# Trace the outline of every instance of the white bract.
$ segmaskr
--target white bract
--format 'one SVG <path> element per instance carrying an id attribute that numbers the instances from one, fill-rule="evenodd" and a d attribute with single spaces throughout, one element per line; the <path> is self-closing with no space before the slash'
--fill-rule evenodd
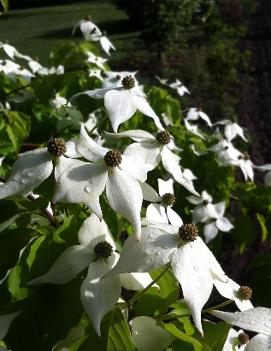
<path id="1" fill-rule="evenodd" d="M 46 283 L 59 284 L 65 284 L 76 277 L 78 274 L 88 267 L 88 273 L 81 286 L 81 301 L 84 308 L 91 320 L 95 330 L 100 336 L 100 324 L 104 315 L 112 309 L 119 299 L 122 286 L 130 290 L 139 290 L 143 289 L 150 284 L 152 280 L 149 274 L 140 273 L 124 274 L 107 279 L 101 279 L 117 262 L 119 254 L 115 252 L 116 248 L 114 240 L 105 222 L 100 220 L 94 213 L 90 217 L 85 220 L 78 233 L 79 245 L 72 246 L 65 250 L 58 258 L 48 272 L 41 276 L 30 281 L 28 285 L 34 285 Z"/>
<path id="2" fill-rule="evenodd" d="M 99 28 L 92 22 L 90 17 L 89 16 L 85 19 L 80 21 L 75 25 L 73 29 L 72 34 L 73 35 L 78 27 L 86 40 L 88 40 L 93 41 L 98 40 L 98 36 L 102 35 L 102 34 Z"/>
<path id="3" fill-rule="evenodd" d="M 105 71 L 104 73 L 105 77 L 103 81 L 103 88 L 110 88 L 110 89 L 118 87 L 122 87 L 122 79 L 128 76 L 132 76 L 135 82 L 135 86 L 139 86 L 138 82 L 135 76 L 135 75 L 137 72 L 136 71 L 132 72 L 128 71 L 119 71 L 121 72 L 113 71 Z"/>
<path id="4" fill-rule="evenodd" d="M 77 147 L 77 151 L 90 162 L 86 162 L 76 159 L 72 160 L 69 169 L 65 170 L 59 180 L 54 201 L 77 203 L 84 203 L 100 218 L 102 218 L 102 213 L 99 201 L 99 197 L 106 188 L 106 195 L 109 203 L 113 210 L 120 214 L 131 222 L 135 229 L 136 234 L 138 238 L 140 237 L 141 227 L 140 213 L 143 199 L 142 191 L 139 182 L 144 182 L 146 179 L 146 173 L 143 166 L 131 157 L 124 154 L 122 155 L 117 151 L 111 150 L 103 147 L 89 137 L 85 129 L 84 125 L 82 125 L 80 143 Z"/>
<path id="5" fill-rule="evenodd" d="M 112 277 L 118 274 L 126 272 L 148 272 L 167 264 L 170 262 L 172 270 L 181 285 L 185 301 L 191 312 L 195 324 L 199 331 L 203 333 L 201 322 L 201 310 L 210 297 L 212 290 L 214 284 L 222 296 L 225 296 L 224 289 L 220 289 L 222 282 L 227 286 L 228 278 L 212 253 L 199 236 L 193 241 L 181 240 L 178 227 L 163 225 L 163 230 L 153 226 L 143 228 L 141 240 L 138 242 L 134 236 L 130 236 L 125 243 L 118 263 L 106 277 Z M 227 290 L 226 297 L 229 295 Z"/>
<path id="6" fill-rule="evenodd" d="M 116 50 L 115 46 L 112 43 L 108 38 L 106 35 L 103 35 L 99 37 L 99 39 L 101 46 L 105 53 L 109 56 L 111 55 L 110 52 L 111 48 L 112 50 Z"/>
<path id="7" fill-rule="evenodd" d="M 187 114 L 186 119 L 188 121 L 195 121 L 199 119 L 200 119 L 204 120 L 207 124 L 207 125 L 211 127 L 212 125 L 210 119 L 207 114 L 203 112 L 200 108 L 190 108 Z"/>
<path id="8" fill-rule="evenodd" d="M 179 166 L 180 157 L 173 153 L 172 150 L 180 150 L 176 146 L 171 135 L 167 131 L 163 130 L 159 131 L 155 136 L 143 130 L 132 130 L 114 134 L 108 133 L 107 134 L 118 138 L 127 137 L 132 138 L 136 142 L 129 145 L 123 153 L 128 156 L 132 156 L 140 163 L 144 164 L 147 171 L 153 170 L 162 161 L 163 166 L 167 172 L 169 172 L 177 182 L 183 186 L 189 191 L 197 196 L 199 196 L 193 185 L 193 180 L 196 178 L 192 172 L 188 169 L 182 170 L 180 164 Z"/>
<path id="9" fill-rule="evenodd" d="M 197 200 L 199 205 L 195 207 L 192 213 L 193 220 L 194 224 L 199 222 L 204 223 L 204 233 L 207 243 L 213 239 L 217 236 L 219 230 L 223 232 L 228 232 L 234 227 L 228 219 L 224 217 L 225 209 L 225 202 L 220 202 L 215 204 L 211 204 L 212 198 L 207 192 L 202 192 L 202 198 L 198 200 L 196 198 L 191 196 L 187 198 L 189 202 L 196 204 Z"/>
<path id="10" fill-rule="evenodd" d="M 266 173 L 264 178 L 264 182 L 266 186 L 271 186 L 271 164 L 266 164 L 264 165 L 258 166 L 254 165 L 254 168 L 264 172 L 266 171 L 268 173 Z"/>
<path id="11" fill-rule="evenodd" d="M 217 311 L 212 311 L 211 314 L 223 320 L 227 323 L 241 328 L 250 331 L 254 332 L 259 333 L 250 340 L 246 345 L 244 349 L 246 351 L 269 351 L 271 348 L 271 309 L 263 307 L 258 307 L 246 311 L 233 313 L 229 312 Z"/>
<path id="12" fill-rule="evenodd" d="M 229 121 L 228 125 L 227 123 L 224 129 L 224 133 L 226 137 L 227 140 L 229 141 L 233 140 L 236 136 L 240 136 L 243 140 L 247 142 L 248 141 L 244 135 L 244 131 L 243 130 L 237 123 L 233 123 Z"/>
<path id="13" fill-rule="evenodd" d="M 132 117 L 137 110 L 138 110 L 147 116 L 152 118 L 159 129 L 163 129 L 159 118 L 146 100 L 146 96 L 142 90 L 137 86 L 133 77 L 134 76 L 127 76 L 122 79 L 122 87 L 103 88 L 101 89 L 88 90 L 81 93 L 77 94 L 72 97 L 73 99 L 82 94 L 85 94 L 92 98 L 97 99 L 104 99 L 104 104 L 110 119 L 112 127 L 114 132 L 117 132 L 119 125 L 128 120 Z"/>
<path id="14" fill-rule="evenodd" d="M 240 345 L 240 343 L 238 339 L 238 336 L 243 333 L 243 330 L 239 330 L 238 332 L 232 328 L 229 331 L 227 338 L 223 347 L 222 351 L 234 351 L 232 350 L 239 351 L 244 351 L 246 346 L 246 344 L 244 344 Z"/>
<path id="15" fill-rule="evenodd" d="M 13 60 L 15 60 L 15 58 L 18 58 L 23 59 L 27 61 L 31 61 L 32 60 L 29 56 L 19 53 L 17 49 L 9 44 L 0 42 L 0 49 L 3 49 L 7 56 Z"/>
<path id="16" fill-rule="evenodd" d="M 16 160 L 12 168 L 10 177 L 7 180 L 0 188 L 0 199 L 15 195 L 26 195 L 36 188 L 46 179 L 50 176 L 53 170 L 53 160 L 56 156 L 47 150 L 47 148 L 41 148 L 20 154 L 18 160 Z M 62 155 L 56 159 L 55 174 L 55 179 L 58 180 L 64 169 L 69 166 L 70 159 Z M 66 146 L 65 156 L 69 154 L 69 147 Z"/>
<path id="17" fill-rule="evenodd" d="M 156 77 L 159 81 L 160 83 L 169 87 L 177 91 L 177 93 L 181 96 L 183 96 L 185 93 L 190 94 L 189 90 L 187 89 L 179 79 L 175 79 L 175 82 L 170 83 L 169 84 L 167 79 L 162 79 L 158 77 Z"/>
<path id="18" fill-rule="evenodd" d="M 152 187 L 145 183 L 141 185 L 143 192 L 143 198 L 148 201 L 155 202 L 151 204 L 147 207 L 146 214 L 146 223 L 162 223 L 175 225 L 181 227 L 183 223 L 181 218 L 172 208 L 173 204 L 175 203 L 175 199 L 173 185 L 173 178 L 166 181 L 158 178 L 158 184 L 159 196 L 157 193 Z"/>
<path id="19" fill-rule="evenodd" d="M 191 124 L 187 119 L 184 119 L 184 123 L 187 130 L 194 134 L 202 139 L 206 139 L 205 138 L 198 130 L 198 126 L 196 125 Z"/>
<path id="20" fill-rule="evenodd" d="M 161 351 L 166 349 L 172 342 L 175 338 L 169 333 L 162 328 L 157 325 L 155 320 L 149 317 L 145 316 L 140 316 L 131 320 L 130 323 L 132 336 L 135 343 L 138 351 Z"/>
<path id="21" fill-rule="evenodd" d="M 87 54 L 88 58 L 87 58 L 86 62 L 94 64 L 100 68 L 102 70 L 104 70 L 105 69 L 104 65 L 107 60 L 108 59 L 102 58 L 104 57 L 97 56 L 93 53 L 90 51 L 88 51 Z"/>

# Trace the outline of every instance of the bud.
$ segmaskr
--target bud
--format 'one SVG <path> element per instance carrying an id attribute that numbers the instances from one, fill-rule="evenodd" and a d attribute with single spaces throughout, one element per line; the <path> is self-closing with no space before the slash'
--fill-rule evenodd
<path id="1" fill-rule="evenodd" d="M 102 241 L 95 245 L 94 250 L 95 254 L 100 257 L 106 258 L 110 257 L 113 251 L 113 248 L 111 244 L 106 241 Z"/>
<path id="2" fill-rule="evenodd" d="M 165 193 L 162 197 L 162 204 L 165 206 L 171 206 L 175 203 L 176 199 L 176 198 L 173 194 L 169 193 Z"/>
<path id="3" fill-rule="evenodd" d="M 245 333 L 243 332 L 238 335 L 238 340 L 241 345 L 243 345 L 247 343 L 248 343 L 249 339 L 249 336 Z"/>
<path id="4" fill-rule="evenodd" d="M 135 79 L 130 75 L 131 76 L 127 76 L 122 79 L 122 85 L 124 89 L 129 90 L 135 87 Z"/>
<path id="5" fill-rule="evenodd" d="M 161 131 L 156 134 L 156 140 L 157 140 L 162 144 L 166 145 L 166 144 L 170 143 L 171 139 L 171 136 L 169 132 L 167 131 Z"/>
<path id="6" fill-rule="evenodd" d="M 246 286 L 240 286 L 238 293 L 240 299 L 244 300 L 248 300 L 251 299 L 252 295 L 252 289 L 250 287 Z"/>
<path id="7" fill-rule="evenodd" d="M 198 235 L 198 229 L 196 225 L 194 224 L 184 224 L 179 230 L 179 235 L 182 240 L 191 242 L 195 240 L 197 240 L 196 239 Z"/>
<path id="8" fill-rule="evenodd" d="M 119 165 L 122 161 L 122 154 L 117 150 L 114 149 L 107 152 L 104 157 L 104 160 L 107 166 L 111 167 L 115 167 Z"/>
<path id="9" fill-rule="evenodd" d="M 47 150 L 52 154 L 55 156 L 59 156 L 63 155 L 66 151 L 66 146 L 64 140 L 61 138 L 51 138 L 48 143 L 47 146 Z"/>

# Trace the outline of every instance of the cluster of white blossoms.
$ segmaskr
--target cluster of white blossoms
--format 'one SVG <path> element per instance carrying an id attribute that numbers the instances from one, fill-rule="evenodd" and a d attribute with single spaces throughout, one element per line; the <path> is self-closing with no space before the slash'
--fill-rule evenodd
<path id="1" fill-rule="evenodd" d="M 16 195 L 27 195 L 33 191 L 53 173 L 55 181 L 55 193 L 51 203 L 77 203 L 86 205 L 91 211 L 78 233 L 78 245 L 71 246 L 61 254 L 47 273 L 30 281 L 29 285 L 48 283 L 57 284 L 67 283 L 88 267 L 88 272 L 81 286 L 80 295 L 82 304 L 96 331 L 100 336 L 100 324 L 105 314 L 114 308 L 120 297 L 122 287 L 131 290 L 141 290 L 153 283 L 149 274 L 152 270 L 165 266 L 172 271 L 181 285 L 183 296 L 198 331 L 203 334 L 201 314 L 214 286 L 222 296 L 235 302 L 240 311 L 249 311 L 235 314 L 216 312 L 212 313 L 231 324 L 261 333 L 250 341 L 244 338 L 246 346 L 239 346 L 240 332 L 232 331 L 225 345 L 224 351 L 231 350 L 235 345 L 240 350 L 252 351 L 256 340 L 263 345 L 261 350 L 270 350 L 270 310 L 264 310 L 268 325 L 265 329 L 251 327 L 247 321 L 248 316 L 254 320 L 257 327 L 259 309 L 254 309 L 250 301 L 252 290 L 246 286 L 241 286 L 227 276 L 215 257 L 201 238 L 195 223 L 203 223 L 206 242 L 212 240 L 219 231 L 228 232 L 234 227 L 224 215 L 227 204 L 223 201 L 213 204 L 213 197 L 203 189 L 200 194 L 194 185 L 196 177 L 190 169 L 182 167 L 179 147 L 175 145 L 174 138 L 149 103 L 143 88 L 135 77 L 136 72 L 107 72 L 104 67 L 105 60 L 89 52 L 86 61 L 93 64 L 92 73 L 104 82 L 102 88 L 80 92 L 68 101 L 58 94 L 52 102 L 53 109 L 61 109 L 64 105 L 72 123 L 80 127 L 80 137 L 66 142 L 60 138 L 51 138 L 46 147 L 23 153 L 13 165 L 10 176 L 0 187 L 0 199 Z M 217 154 L 219 163 L 223 166 L 232 165 L 240 167 L 246 179 L 253 180 L 253 165 L 248 156 L 235 148 L 231 141 L 238 135 L 246 142 L 241 126 L 235 123 L 223 120 L 225 138 L 219 133 L 219 142 L 209 149 Z M 154 318 L 146 317 L 137 317 L 130 322 L 133 336 L 139 350 L 161 350 L 172 342 L 172 336 L 155 324 Z M 111 208 L 130 222 L 135 232 L 127 238 L 120 254 L 116 248 L 116 244 L 104 219 L 100 201 L 102 194 Z M 38 74 L 62 73 L 64 68 L 45 69 L 29 57 L 23 55 L 7 44 L 1 44 L 2 48 L 13 61 L 16 57 L 26 60 L 31 70 L 27 72 L 11 61 L 0 62 L 0 69 L 10 77 L 23 76 L 26 80 Z M 82 117 L 79 111 L 72 105 L 82 93 L 92 99 L 102 99 L 113 131 L 99 135 L 96 129 L 100 119 L 99 111 L 93 112 L 85 123 L 81 123 Z M 193 211 L 191 224 L 184 224 L 178 211 L 173 209 L 176 200 L 173 187 L 183 186 L 191 195 L 186 199 L 196 206 Z M 86 40 L 99 41 L 107 55 L 114 47 L 89 18 L 81 21 L 78 25 Z M 136 111 L 140 111 L 148 121 L 153 121 L 156 133 L 136 129 L 118 132 L 120 125 L 132 118 Z M 200 108 L 190 108 L 184 121 L 186 129 L 203 138 L 196 122 L 202 119 L 210 129 L 213 125 L 209 118 Z M 149 173 L 161 163 L 168 176 L 158 179 L 158 192 L 146 182 Z M 117 139 L 127 138 L 134 141 L 121 150 L 108 148 L 103 137 Z M 0 317 L 0 340 L 18 313 Z M 181 96 L 188 91 L 179 80 L 171 84 L 161 80 Z M 142 209 L 143 200 L 149 203 L 144 213 Z M 261 170 L 271 170 L 270 165 L 264 165 Z M 151 333 L 153 340 L 147 339 L 145 334 Z M 105 70 L 105 77 L 98 73 Z"/>

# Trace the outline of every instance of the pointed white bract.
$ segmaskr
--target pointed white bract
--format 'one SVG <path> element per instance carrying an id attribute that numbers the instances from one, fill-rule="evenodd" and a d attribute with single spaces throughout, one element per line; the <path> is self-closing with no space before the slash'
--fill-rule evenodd
<path id="1" fill-rule="evenodd" d="M 145 183 L 141 185 L 143 192 L 143 198 L 148 201 L 155 202 L 151 204 L 147 207 L 146 214 L 146 223 L 169 223 L 176 226 L 181 227 L 183 222 L 180 216 L 171 208 L 175 201 L 173 186 L 173 178 L 166 181 L 158 178 L 158 182 L 159 196 L 155 190 Z"/>
<path id="2" fill-rule="evenodd" d="M 207 114 L 206 114 L 199 108 L 190 108 L 188 112 L 186 117 L 186 121 L 195 121 L 199 119 L 200 119 L 204 120 L 206 124 L 210 127 L 212 126 L 210 119 Z"/>

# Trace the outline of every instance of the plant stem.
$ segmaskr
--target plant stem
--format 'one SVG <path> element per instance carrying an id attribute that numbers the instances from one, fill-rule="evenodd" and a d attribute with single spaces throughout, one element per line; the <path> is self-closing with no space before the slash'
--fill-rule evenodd
<path id="1" fill-rule="evenodd" d="M 232 303 L 234 301 L 230 300 L 227 300 L 222 303 L 208 308 L 202 310 L 202 313 L 208 313 L 214 310 L 222 308 Z"/>
<path id="2" fill-rule="evenodd" d="M 6 94 L 5 93 L 5 97 L 6 97 L 15 93 L 21 90 L 23 90 L 30 86 L 31 86 L 31 84 L 27 84 L 27 85 L 22 86 L 15 89 Z"/>
<path id="3" fill-rule="evenodd" d="M 164 270 L 152 281 L 149 285 L 140 292 L 136 294 L 130 299 L 126 302 L 127 306 L 130 306 L 136 301 L 151 287 L 162 277 L 169 268 L 167 265 Z"/>

